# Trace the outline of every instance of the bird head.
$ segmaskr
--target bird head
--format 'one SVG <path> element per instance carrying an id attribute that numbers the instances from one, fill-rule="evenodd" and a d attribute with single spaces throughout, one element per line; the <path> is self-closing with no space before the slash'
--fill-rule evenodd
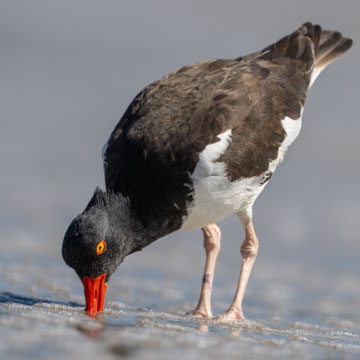
<path id="1" fill-rule="evenodd" d="M 63 258 L 67 265 L 73 268 L 83 283 L 86 303 L 86 311 L 90 316 L 95 316 L 98 311 L 103 311 L 108 281 L 113 273 L 128 253 L 125 240 L 126 226 L 122 227 L 119 223 L 121 219 L 126 220 L 125 214 L 128 209 L 126 202 L 115 195 L 111 196 L 97 188 L 93 197 L 84 212 L 73 220 L 69 226 L 65 234 L 62 247 L 62 252 Z M 118 211 L 116 218 L 114 220 L 113 212 Z"/>

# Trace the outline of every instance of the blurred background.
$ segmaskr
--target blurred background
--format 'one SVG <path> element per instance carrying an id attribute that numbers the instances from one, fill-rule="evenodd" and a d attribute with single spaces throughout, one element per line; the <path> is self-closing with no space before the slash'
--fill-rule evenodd
<path id="1" fill-rule="evenodd" d="M 1 247 L 0 262 L 36 261 L 46 258 L 64 271 L 65 278 L 77 281 L 79 295 L 82 290 L 74 272 L 62 263 L 61 252 L 62 237 L 70 221 L 84 209 L 96 186 L 104 187 L 101 150 L 110 133 L 135 95 L 148 84 L 180 66 L 205 59 L 238 57 L 260 49 L 293 31 L 306 21 L 318 23 L 325 29 L 338 30 L 354 40 L 353 48 L 324 71 L 310 91 L 304 112 L 302 133 L 289 150 L 285 160 L 255 204 L 254 213 L 255 227 L 260 240 L 260 251 L 249 285 L 249 294 L 257 294 L 260 288 L 278 283 L 277 295 L 281 286 L 298 286 L 309 283 L 322 289 L 324 296 L 339 294 L 355 297 L 353 283 L 346 287 L 346 279 L 359 279 L 360 240 L 358 231 L 360 203 L 359 132 L 360 55 L 359 51 L 360 29 L 359 19 L 360 3 L 355 0 L 286 1 L 186 0 L 119 1 L 69 0 L 56 1 L 42 0 L 24 1 L 0 0 L 0 101 L 1 105 L 0 138 L 0 221 Z M 192 301 L 196 301 L 204 260 L 201 231 L 176 233 L 155 243 L 142 252 L 128 258 L 111 280 L 116 284 L 137 269 L 145 275 L 150 267 L 159 278 L 167 276 L 183 280 L 178 285 L 184 292 L 190 282 L 194 286 Z M 240 266 L 240 246 L 243 236 L 241 225 L 235 216 L 220 222 L 223 235 L 222 250 L 218 259 L 214 296 L 219 300 L 219 289 L 225 284 L 230 288 L 223 296 L 227 303 L 232 299 Z M 109 298 L 120 299 L 110 286 Z"/>

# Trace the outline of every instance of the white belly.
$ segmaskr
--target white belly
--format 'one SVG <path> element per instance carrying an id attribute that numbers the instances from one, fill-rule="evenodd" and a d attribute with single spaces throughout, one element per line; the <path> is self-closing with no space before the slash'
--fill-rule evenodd
<path id="1" fill-rule="evenodd" d="M 249 178 L 242 178 L 232 183 L 228 178 L 225 164 L 217 161 L 221 155 L 225 152 L 231 140 L 231 129 L 217 136 L 221 141 L 206 146 L 199 156 L 199 161 L 191 178 L 194 187 L 193 202 L 189 205 L 187 218 L 185 219 L 181 229 L 186 230 L 198 229 L 212 223 L 220 220 L 233 213 L 245 212 L 251 217 L 252 206 L 255 200 L 267 184 L 265 180 L 269 172 L 273 173 L 278 165 L 282 160 L 287 148 L 296 139 L 301 127 L 301 119 L 295 120 L 286 117 L 282 122 L 287 135 L 279 150 L 277 159 L 269 163 L 268 171 L 258 176 Z"/>

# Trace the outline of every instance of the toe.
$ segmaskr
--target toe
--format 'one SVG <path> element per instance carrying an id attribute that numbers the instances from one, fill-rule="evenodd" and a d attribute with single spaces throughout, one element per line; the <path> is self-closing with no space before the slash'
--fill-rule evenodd
<path id="1" fill-rule="evenodd" d="M 217 316 L 216 316 L 214 320 L 217 322 L 224 322 L 224 323 L 228 322 L 241 320 L 245 320 L 245 318 L 241 310 L 233 308 L 230 308 L 225 312 Z"/>
<path id="2" fill-rule="evenodd" d="M 212 313 L 210 312 L 203 311 L 196 309 L 195 310 L 188 312 L 184 315 L 186 316 L 200 318 L 210 318 L 212 317 Z"/>

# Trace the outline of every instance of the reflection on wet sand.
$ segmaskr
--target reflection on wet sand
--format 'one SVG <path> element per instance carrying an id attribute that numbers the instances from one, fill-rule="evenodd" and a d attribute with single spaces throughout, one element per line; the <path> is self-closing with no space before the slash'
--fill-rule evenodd
<path id="1" fill-rule="evenodd" d="M 104 321 L 103 317 L 98 317 L 86 322 L 86 321 L 80 323 L 76 325 L 76 329 L 78 330 L 89 337 L 95 339 L 99 339 L 101 336 L 103 332 L 104 328 Z"/>
<path id="2" fill-rule="evenodd" d="M 207 333 L 209 329 L 209 326 L 206 324 L 202 323 L 198 323 L 197 328 L 197 330 L 201 331 L 199 332 Z"/>

